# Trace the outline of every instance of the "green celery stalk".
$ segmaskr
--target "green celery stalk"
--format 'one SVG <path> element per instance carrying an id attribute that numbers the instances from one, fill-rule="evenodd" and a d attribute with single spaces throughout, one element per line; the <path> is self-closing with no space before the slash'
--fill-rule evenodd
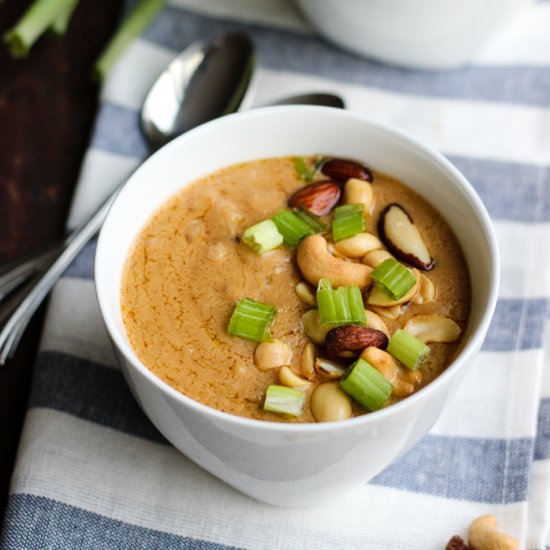
<path id="1" fill-rule="evenodd" d="M 47 29 L 51 27 L 58 18 L 69 9 L 74 0 L 35 0 L 12 29 L 11 29 L 4 34 L 4 40 L 9 46 L 10 55 L 15 58 L 26 57 L 34 43 Z"/>
<path id="2" fill-rule="evenodd" d="M 114 35 L 96 62 L 93 69 L 94 76 L 99 82 L 103 81 L 105 77 L 112 68 L 119 57 L 128 46 L 133 39 L 143 32 L 157 13 L 164 5 L 166 0 L 140 0 L 133 9 L 123 21 Z"/>

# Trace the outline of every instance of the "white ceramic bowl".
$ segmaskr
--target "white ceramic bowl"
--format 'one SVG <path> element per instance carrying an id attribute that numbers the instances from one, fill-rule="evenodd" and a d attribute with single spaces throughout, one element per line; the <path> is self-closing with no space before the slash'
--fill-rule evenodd
<path id="1" fill-rule="evenodd" d="M 401 132 L 345 111 L 327 108 L 298 106 L 265 108 L 225 117 L 204 125 L 184 135 L 156 153 L 131 177 L 115 201 L 101 231 L 96 255 L 95 278 L 100 308 L 123 372 L 134 395 L 149 418 L 172 444 L 200 466 L 239 490 L 262 501 L 285 506 L 313 505 L 366 482 L 419 441 L 435 422 L 449 394 L 463 377 L 482 344 L 496 303 L 498 282 L 498 263 L 496 242 L 488 214 L 469 183 L 444 157 Z M 444 216 L 459 238 L 471 270 L 476 272 L 473 286 L 471 317 L 463 348 L 453 364 L 435 381 L 404 401 L 377 412 L 339 422 L 301 425 L 265 422 L 233 416 L 205 406 L 177 392 L 150 372 L 135 355 L 126 336 L 120 311 L 120 283 L 124 261 L 136 235 L 154 211 L 178 190 L 206 174 L 235 163 L 274 156 L 311 155 L 319 153 L 360 159 L 373 168 L 401 179 L 429 200 Z"/>
<path id="2" fill-rule="evenodd" d="M 304 14 L 321 33 L 337 44 L 357 53 L 391 63 L 414 68 L 442 70 L 456 68 L 472 60 L 480 49 L 524 8 L 534 2 L 530 0 L 433 0 L 296 0 Z"/>

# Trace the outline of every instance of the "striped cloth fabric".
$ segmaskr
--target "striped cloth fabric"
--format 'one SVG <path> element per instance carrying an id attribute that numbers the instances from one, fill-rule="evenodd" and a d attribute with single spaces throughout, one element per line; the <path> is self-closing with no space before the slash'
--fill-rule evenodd
<path id="1" fill-rule="evenodd" d="M 550 330 L 545 331 L 550 288 L 550 2 L 537 2 L 481 53 L 471 67 L 447 73 L 416 72 L 384 66 L 337 49 L 314 34 L 289 0 L 172 0 L 144 35 L 128 50 L 105 85 L 92 141 L 86 155 L 69 224 L 77 224 L 147 153 L 138 125 L 138 111 L 147 88 L 174 54 L 196 39 L 213 36 L 232 28 L 249 32 L 258 50 L 257 106 L 301 91 L 332 91 L 343 96 L 349 109 L 405 129 L 443 152 L 471 180 L 494 220 L 502 258 L 502 284 L 495 317 L 478 360 L 430 433 L 410 452 L 370 482 L 331 506 L 290 510 L 271 507 L 249 499 L 197 467 L 167 443 L 138 408 L 119 373 L 96 304 L 92 274 L 95 243 L 89 245 L 58 284 L 51 297 L 0 545 L 4 549 L 70 548 L 119 549 L 188 548 L 320 549 L 333 548 L 414 549 L 443 548 L 453 534 L 465 536 L 469 522 L 480 514 L 494 513 L 503 529 L 520 540 L 522 549 L 550 548 Z"/>

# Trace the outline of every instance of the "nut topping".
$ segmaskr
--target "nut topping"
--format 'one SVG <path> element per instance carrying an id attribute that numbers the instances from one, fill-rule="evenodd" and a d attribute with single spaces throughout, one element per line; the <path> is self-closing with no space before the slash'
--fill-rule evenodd
<path id="1" fill-rule="evenodd" d="M 468 545 L 471 550 L 519 550 L 519 545 L 518 540 L 496 529 L 496 525 L 497 521 L 494 515 L 489 514 L 476 518 L 471 524 L 468 531 Z"/>
<path id="2" fill-rule="evenodd" d="M 295 388 L 306 387 L 312 383 L 310 381 L 300 376 L 291 370 L 289 366 L 283 366 L 279 369 L 278 376 L 279 380 L 282 385 Z"/>
<path id="3" fill-rule="evenodd" d="M 318 422 L 337 421 L 353 417 L 353 409 L 351 401 L 349 397 L 339 386 L 337 382 L 327 382 L 317 386 L 311 397 L 311 409 L 316 421 Z"/>
<path id="4" fill-rule="evenodd" d="M 289 206 L 293 208 L 299 207 L 303 207 L 313 214 L 320 216 L 327 214 L 333 209 L 340 199 L 341 193 L 341 186 L 333 181 L 322 181 L 311 184 L 304 187 L 295 192 L 290 198 L 288 202 Z"/>
<path id="5" fill-rule="evenodd" d="M 260 370 L 265 371 L 273 369 L 290 364 L 292 355 L 292 351 L 289 345 L 282 341 L 275 338 L 272 342 L 262 342 L 257 345 L 254 354 L 254 361 L 256 365 Z"/>
<path id="6" fill-rule="evenodd" d="M 406 262 L 415 267 L 426 271 L 432 269 L 434 265 L 434 261 L 417 227 L 408 213 L 399 205 L 394 203 L 387 206 L 380 215 L 378 222 L 378 232 L 380 237 L 392 254 L 401 260 Z"/>
<path id="7" fill-rule="evenodd" d="M 315 287 L 322 278 L 329 280 L 334 287 L 355 285 L 362 289 L 370 285 L 372 281 L 370 275 L 372 268 L 363 264 L 348 262 L 333 256 L 329 253 L 327 240 L 322 235 L 311 235 L 302 240 L 297 249 L 296 260 L 305 280 Z"/>
<path id="8" fill-rule="evenodd" d="M 385 260 L 394 257 L 386 250 L 378 249 L 376 250 L 372 250 L 366 253 L 362 259 L 362 263 L 370 266 L 373 268 L 375 268 Z"/>
<path id="9" fill-rule="evenodd" d="M 450 318 L 435 314 L 433 315 L 417 315 L 409 320 L 406 324 L 404 328 L 407 332 L 425 343 L 434 342 L 451 343 L 456 341 L 460 337 L 461 330 L 458 324 Z"/>
<path id="10" fill-rule="evenodd" d="M 460 536 L 456 535 L 450 539 L 445 548 L 445 550 L 468 550 L 468 547 L 464 540 L 460 537 Z"/>
<path id="11" fill-rule="evenodd" d="M 419 287 L 417 295 L 413 298 L 412 302 L 419 304 L 424 304 L 429 303 L 434 301 L 436 297 L 436 291 L 434 283 L 424 274 L 420 274 Z"/>
<path id="12" fill-rule="evenodd" d="M 391 307 L 386 307 L 370 306 L 370 309 L 379 315 L 380 315 L 392 320 L 397 320 L 402 313 L 402 305 L 396 305 Z"/>
<path id="13" fill-rule="evenodd" d="M 412 300 L 416 296 L 419 286 L 420 274 L 417 269 L 412 269 L 411 272 L 417 281 L 410 290 L 399 300 L 394 300 L 379 287 L 375 285 L 372 289 L 367 300 L 367 304 L 371 306 L 384 307 L 388 308 L 406 303 Z"/>
<path id="14" fill-rule="evenodd" d="M 302 351 L 300 363 L 301 372 L 302 376 L 303 376 L 309 380 L 315 380 L 316 376 L 316 372 L 314 367 L 316 358 L 317 351 L 315 345 L 311 342 L 307 342 Z"/>
<path id="15" fill-rule="evenodd" d="M 326 161 L 325 161 L 321 168 L 321 172 L 328 177 L 338 182 L 343 183 L 352 178 L 372 182 L 373 180 L 373 176 L 370 170 L 365 166 L 357 162 L 346 159 L 331 159 Z"/>
<path id="16" fill-rule="evenodd" d="M 365 310 L 366 322 L 367 327 L 379 330 L 385 334 L 389 339 L 390 335 L 389 329 L 386 324 L 377 314 L 367 309 Z"/>
<path id="17" fill-rule="evenodd" d="M 366 181 L 354 178 L 350 178 L 344 185 L 343 204 L 363 204 L 366 216 L 370 214 L 374 205 L 374 192 L 371 184 Z"/>
<path id="18" fill-rule="evenodd" d="M 321 377 L 325 378 L 334 379 L 340 378 L 346 373 L 346 368 L 339 364 L 333 361 L 328 360 L 323 358 L 317 357 L 315 360 L 315 365 L 314 367 L 317 374 Z"/>
<path id="19" fill-rule="evenodd" d="M 333 328 L 327 335 L 325 339 L 326 350 L 328 357 L 334 358 L 345 357 L 353 357 L 359 355 L 360 352 L 367 347 L 372 346 L 379 348 L 386 348 L 388 344 L 388 338 L 383 332 L 379 330 L 361 326 L 352 325 Z"/>
<path id="20" fill-rule="evenodd" d="M 359 258 L 364 256 L 370 251 L 381 248 L 382 244 L 376 236 L 367 232 L 360 232 L 351 237 L 346 238 L 336 242 L 334 245 L 335 251 L 340 255 L 346 258 Z"/>

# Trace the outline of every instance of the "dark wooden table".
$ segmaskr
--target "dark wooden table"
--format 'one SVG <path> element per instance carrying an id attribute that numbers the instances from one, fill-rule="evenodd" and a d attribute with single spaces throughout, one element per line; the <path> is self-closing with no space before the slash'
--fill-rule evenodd
<path id="1" fill-rule="evenodd" d="M 91 82 L 90 71 L 93 63 L 115 28 L 123 0 L 81 0 L 66 35 L 61 38 L 45 37 L 35 46 L 27 60 L 10 60 L 4 43 L 0 45 L 0 264 L 39 249 L 62 235 L 65 220 L 82 158 L 86 148 L 97 106 L 98 88 Z M 24 337 L 14 360 L 0 371 L 0 525 L 3 517 L 17 447 L 24 418 L 43 315 L 42 310 L 35 317 Z M 0 33 L 5 32 L 18 18 L 30 1 L 7 1 L 0 3 Z"/>

